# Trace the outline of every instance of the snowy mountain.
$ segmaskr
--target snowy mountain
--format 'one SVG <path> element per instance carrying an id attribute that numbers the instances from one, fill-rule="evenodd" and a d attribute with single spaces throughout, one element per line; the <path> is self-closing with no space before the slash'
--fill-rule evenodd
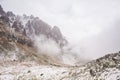
<path id="1" fill-rule="evenodd" d="M 120 80 L 120 52 L 116 53 L 109 54 L 95 60 L 93 60 L 83 65 L 79 66 L 73 65 L 75 66 L 73 66 L 66 64 L 61 60 L 62 54 L 67 56 L 65 59 L 65 61 L 68 56 L 67 55 L 69 53 L 70 55 L 69 51 L 59 51 L 60 47 L 60 49 L 67 44 L 67 41 L 61 33 L 60 29 L 56 26 L 52 27 L 38 18 L 38 17 L 24 15 L 22 16 L 16 15 L 9 11 L 7 12 L 4 11 L 0 5 L 0 80 Z M 45 38 L 43 38 L 40 42 L 36 44 L 40 44 L 36 47 L 35 42 L 36 36 L 39 37 L 43 36 L 43 34 Z M 53 50 L 54 50 L 59 54 L 50 54 L 54 52 Z M 38 46 L 42 47 L 42 48 L 37 49 Z M 50 51 L 49 55 L 46 50 Z M 57 44 L 59 47 L 55 47 Z M 71 58 L 68 58 L 69 62 Z M 48 43 L 46 47 L 46 44 L 43 43 Z M 63 52 L 68 52 L 67 54 Z M 51 41 L 52 39 L 52 43 L 51 45 Z M 53 49 L 52 51 L 51 48 L 52 50 L 51 46 Z M 43 52 L 45 52 L 47 53 L 43 53 Z"/>
<path id="2" fill-rule="evenodd" d="M 31 16 L 25 16 L 27 15 L 21 16 L 17 16 L 15 15 L 11 12 L 4 12 L 4 11 L 0 5 L 0 16 L 1 14 L 0 21 L 0 59 L 2 62 L 3 63 L 9 61 L 16 61 L 21 62 L 28 61 L 32 61 L 38 64 L 51 64 L 58 65 L 63 64 L 58 60 L 60 59 L 56 56 L 60 55 L 56 53 L 54 56 L 48 55 L 47 50 L 46 45 L 51 45 L 47 48 L 49 48 L 54 45 L 61 49 L 66 43 L 64 43 L 64 41 L 67 42 L 63 37 L 63 36 L 60 31 L 58 27 L 53 27 L 53 28 L 46 23 L 40 20 L 39 18 Z M 44 37 L 42 41 L 37 42 L 36 37 L 37 36 L 38 38 L 44 35 L 45 39 Z M 44 48 L 36 48 L 39 46 L 44 47 L 45 46 L 44 50 L 40 50 Z M 50 44 L 49 42 L 52 42 L 53 40 L 53 45 L 52 43 Z M 46 43 L 44 42 L 49 41 Z M 55 60 L 57 59 L 58 61 Z M 38 46 L 36 46 L 37 44 Z M 3 60 L 4 58 L 4 62 Z"/>
<path id="3" fill-rule="evenodd" d="M 23 16 L 17 15 L 16 15 L 12 12 L 11 11 L 5 12 L 1 6 L 0 7 L 0 16 L 1 16 L 0 18 L 6 22 L 8 24 L 10 24 L 8 25 L 16 31 L 17 32 L 21 32 L 19 33 L 23 34 L 28 37 L 33 41 L 34 41 L 34 37 L 36 36 L 43 35 L 49 39 L 49 38 L 53 39 L 56 43 L 60 45 L 60 47 L 65 46 L 63 45 L 67 44 L 67 41 L 62 34 L 60 30 L 57 26 L 54 26 L 53 28 L 49 25 L 43 21 L 38 18 L 39 17 L 34 17 L 33 15 L 29 16 L 28 16 L 24 14 Z"/>

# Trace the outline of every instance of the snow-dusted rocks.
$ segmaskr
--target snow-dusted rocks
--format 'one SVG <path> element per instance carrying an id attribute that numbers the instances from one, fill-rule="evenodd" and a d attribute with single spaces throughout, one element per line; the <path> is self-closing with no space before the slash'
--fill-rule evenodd
<path id="1" fill-rule="evenodd" d="M 34 37 L 36 36 L 43 35 L 47 37 L 48 39 L 50 38 L 52 39 L 61 46 L 65 46 L 63 45 L 67 44 L 67 41 L 62 34 L 59 28 L 57 27 L 53 27 L 53 28 L 48 24 L 41 20 L 37 17 L 32 16 L 34 15 L 28 16 L 24 14 L 23 16 L 19 15 L 16 15 L 12 12 L 11 11 L 5 12 L 1 6 L 0 7 L 0 20 L 1 18 L 4 22 L 8 23 L 9 27 L 11 27 L 15 29 L 15 31 L 20 32 L 20 33 L 25 35 L 31 39 L 33 41 L 34 41 Z"/>

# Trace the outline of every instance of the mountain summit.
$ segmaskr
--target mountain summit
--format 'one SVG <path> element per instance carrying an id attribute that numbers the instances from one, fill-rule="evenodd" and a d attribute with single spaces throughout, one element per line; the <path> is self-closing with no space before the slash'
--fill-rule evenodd
<path id="1" fill-rule="evenodd" d="M 65 38 L 62 34 L 60 30 L 57 26 L 54 26 L 53 28 L 48 24 L 41 20 L 37 17 L 32 16 L 34 15 L 28 16 L 24 14 L 23 16 L 17 15 L 16 15 L 12 12 L 11 11 L 5 12 L 1 6 L 0 7 L 0 20 L 1 18 L 3 22 L 4 20 L 9 26 L 10 27 L 17 32 L 21 32 L 19 33 L 23 34 L 28 37 L 33 41 L 34 41 L 34 37 L 37 36 L 43 35 L 49 39 L 51 39 L 55 41 L 60 47 L 65 46 L 63 45 L 67 44 L 67 40 Z"/>

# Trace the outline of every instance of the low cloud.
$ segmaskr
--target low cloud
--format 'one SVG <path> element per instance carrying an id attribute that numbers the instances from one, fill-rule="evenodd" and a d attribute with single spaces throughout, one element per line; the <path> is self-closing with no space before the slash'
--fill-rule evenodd
<path id="1" fill-rule="evenodd" d="M 43 53 L 41 54 L 55 55 L 61 54 L 60 53 L 60 48 L 56 42 L 54 40 L 46 38 L 44 35 L 39 35 L 41 36 L 36 36 L 35 39 L 34 43 L 35 43 L 36 48 L 37 47 L 38 52 Z"/>
<path id="2" fill-rule="evenodd" d="M 47 55 L 53 58 L 58 61 L 58 60 L 63 63 L 65 64 L 74 65 L 78 62 L 84 59 L 82 58 L 80 58 L 79 53 L 78 55 L 75 51 L 77 50 L 75 50 L 70 46 L 72 45 L 65 45 L 62 49 L 54 40 L 46 38 L 46 36 L 42 35 L 38 35 L 40 36 L 36 36 L 34 40 L 34 45 L 37 49 L 38 53 L 36 54 L 41 55 L 42 54 Z"/>

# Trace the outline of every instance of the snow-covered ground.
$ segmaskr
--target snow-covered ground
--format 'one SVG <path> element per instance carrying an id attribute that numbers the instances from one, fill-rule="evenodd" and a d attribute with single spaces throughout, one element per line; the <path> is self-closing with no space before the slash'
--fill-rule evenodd
<path id="1" fill-rule="evenodd" d="M 120 80 L 120 70 L 119 70 L 115 68 L 110 69 L 112 68 L 108 69 L 104 72 L 102 73 L 100 77 L 101 79 L 110 80 Z"/>
<path id="2" fill-rule="evenodd" d="M 78 67 L 67 67 L 51 65 L 39 65 L 34 62 L 23 62 L 19 63 L 17 62 L 13 62 L 12 65 L 9 61 L 10 64 L 8 65 L 4 64 L 0 65 L 0 80 L 120 80 L 120 70 L 116 68 L 108 68 L 101 72 L 99 76 L 91 76 L 89 70 L 89 69 L 84 66 Z"/>
<path id="3" fill-rule="evenodd" d="M 25 63 L 16 64 L 9 66 L 3 66 L 5 67 L 0 66 L 0 80 L 59 80 L 63 77 L 68 75 L 69 73 L 69 69 L 66 67 L 60 67 L 49 65 L 50 66 L 45 65 L 47 66 L 43 65 L 35 65 L 27 63 L 23 62 Z"/>

